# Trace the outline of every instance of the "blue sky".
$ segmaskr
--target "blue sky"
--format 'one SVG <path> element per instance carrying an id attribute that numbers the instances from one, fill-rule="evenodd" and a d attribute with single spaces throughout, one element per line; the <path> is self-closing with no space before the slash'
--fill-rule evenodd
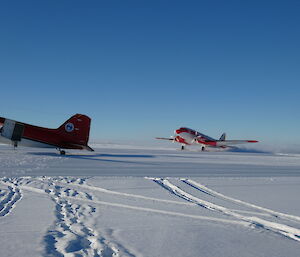
<path id="1" fill-rule="evenodd" d="M 182 126 L 194 128 L 213 137 L 219 137 L 224 130 L 231 139 L 258 139 L 264 142 L 288 143 L 300 141 L 300 32 L 300 1 L 294 1 L 130 1 L 62 1 L 55 0 L 28 1 L 0 1 L 0 75 L 1 95 L 0 108 L 2 116 L 47 127 L 56 127 L 74 113 L 88 114 L 92 119 L 91 138 L 105 141 L 132 140 L 151 141 L 154 136 L 170 136 L 175 128 Z"/>

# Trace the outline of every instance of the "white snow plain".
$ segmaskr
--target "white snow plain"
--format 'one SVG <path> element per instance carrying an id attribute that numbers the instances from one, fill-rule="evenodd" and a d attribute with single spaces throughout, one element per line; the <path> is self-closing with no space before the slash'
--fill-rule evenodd
<path id="1" fill-rule="evenodd" d="M 232 257 L 263 256 L 281 257 L 298 256 L 300 251 L 300 155 L 288 154 L 221 152 L 193 152 L 168 149 L 148 149 L 120 146 L 98 145 L 94 153 L 70 151 L 66 156 L 60 156 L 53 150 L 26 148 L 13 149 L 9 146 L 0 145 L 0 256 L 147 256 L 151 257 L 170 256 Z"/>

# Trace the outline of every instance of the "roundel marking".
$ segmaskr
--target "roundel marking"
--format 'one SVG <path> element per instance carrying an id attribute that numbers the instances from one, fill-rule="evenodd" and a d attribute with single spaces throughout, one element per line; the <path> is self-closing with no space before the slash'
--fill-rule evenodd
<path id="1" fill-rule="evenodd" d="M 74 129 L 74 124 L 72 123 L 67 123 L 65 126 L 65 130 L 68 132 L 72 132 Z"/>

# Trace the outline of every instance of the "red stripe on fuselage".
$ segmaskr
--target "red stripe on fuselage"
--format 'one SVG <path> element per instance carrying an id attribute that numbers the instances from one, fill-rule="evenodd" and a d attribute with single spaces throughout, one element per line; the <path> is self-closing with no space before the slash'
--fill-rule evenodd
<path id="1" fill-rule="evenodd" d="M 55 146 L 58 148 L 69 149 L 81 149 L 83 148 L 79 146 L 75 146 L 66 142 L 65 143 L 65 138 L 60 135 L 60 132 L 56 129 L 50 129 L 31 125 L 22 123 L 24 126 L 23 138 L 25 138 L 34 141 Z"/>
<path id="2" fill-rule="evenodd" d="M 196 141 L 200 144 L 212 146 L 216 146 L 217 144 L 217 142 L 215 141 L 209 141 L 201 140 L 201 139 Z"/>
<path id="3" fill-rule="evenodd" d="M 179 136 L 176 136 L 175 139 L 175 141 L 180 143 L 189 145 L 189 143 L 187 143 L 185 139 Z"/>

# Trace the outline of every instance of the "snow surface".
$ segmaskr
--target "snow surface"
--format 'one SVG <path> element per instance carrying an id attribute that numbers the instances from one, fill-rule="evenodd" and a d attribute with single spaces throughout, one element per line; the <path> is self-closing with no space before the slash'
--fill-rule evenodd
<path id="1" fill-rule="evenodd" d="M 60 156 L 52 150 L 25 148 L 14 150 L 9 146 L 0 145 L 0 228 L 0 256 L 172 256 L 205 256 L 209 257 L 258 256 L 298 256 L 300 248 L 300 207 L 299 203 L 300 183 L 300 155 L 241 152 L 199 152 L 179 151 L 170 149 L 138 148 L 121 146 L 97 145 L 96 152 L 70 152 L 65 156 Z"/>

